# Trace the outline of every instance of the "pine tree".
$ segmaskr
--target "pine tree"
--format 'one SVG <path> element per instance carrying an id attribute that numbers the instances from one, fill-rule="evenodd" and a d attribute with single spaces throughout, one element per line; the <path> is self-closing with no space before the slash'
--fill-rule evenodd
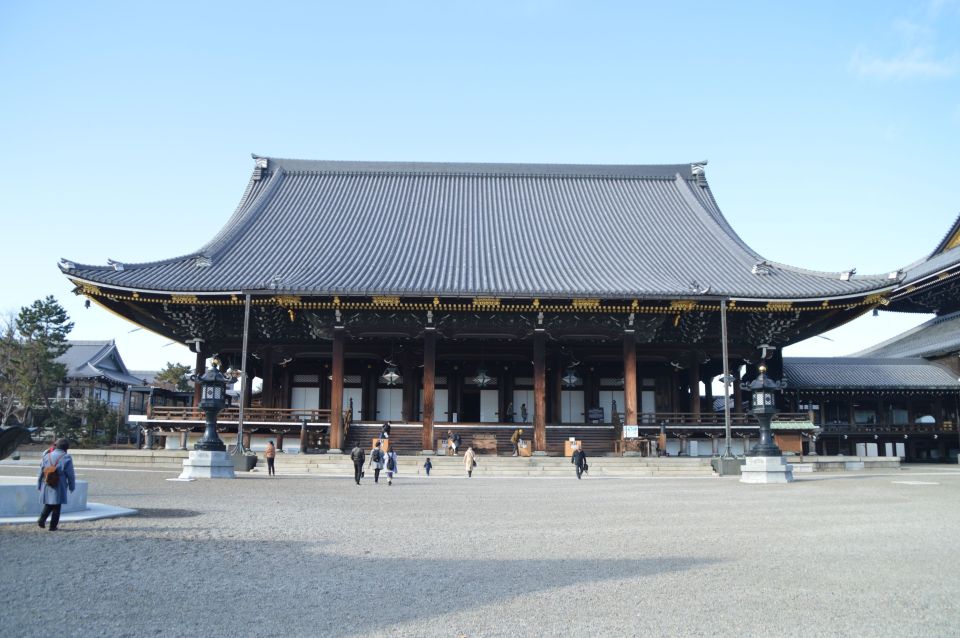
<path id="1" fill-rule="evenodd" d="M 27 410 L 41 404 L 49 415 L 50 410 L 49 393 L 66 374 L 66 367 L 55 360 L 69 349 L 67 336 L 74 326 L 63 308 L 52 295 L 22 308 L 12 326 L 7 326 L 0 340 L 0 395 L 3 401 L 3 421 L 4 425 L 17 402 Z"/>

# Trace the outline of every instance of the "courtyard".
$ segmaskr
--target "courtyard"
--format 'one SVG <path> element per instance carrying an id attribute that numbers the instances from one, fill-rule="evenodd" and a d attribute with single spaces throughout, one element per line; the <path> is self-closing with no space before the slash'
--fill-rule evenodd
<path id="1" fill-rule="evenodd" d="M 392 486 L 366 478 L 358 488 L 349 478 L 247 475 L 232 481 L 171 482 L 172 472 L 79 468 L 77 478 L 90 482 L 90 500 L 139 509 L 137 516 L 85 522 L 64 521 L 56 534 L 28 525 L 0 526 L 0 596 L 5 602 L 0 636 L 162 636 L 546 636 L 589 635 L 794 636 L 953 636 L 960 632 L 957 530 L 960 525 L 960 471 L 948 466 L 909 466 L 897 471 L 804 476 L 790 485 L 751 486 L 726 478 L 627 479 L 570 477 L 537 479 L 400 476 Z M 3 463 L 2 476 L 31 476 L 35 468 Z"/>

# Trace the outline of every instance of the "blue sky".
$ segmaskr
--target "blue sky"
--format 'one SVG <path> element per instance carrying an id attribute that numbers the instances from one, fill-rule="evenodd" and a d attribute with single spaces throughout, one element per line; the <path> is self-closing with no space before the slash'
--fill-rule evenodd
<path id="1" fill-rule="evenodd" d="M 213 235 L 233 211 L 252 168 L 251 152 L 282 157 L 325 159 L 586 163 L 679 163 L 708 159 L 707 175 L 722 210 L 749 245 L 772 260 L 818 270 L 884 273 L 923 257 L 933 249 L 960 211 L 957 149 L 960 141 L 960 1 L 919 2 L 681 3 L 524 1 L 512 2 L 40 2 L 9 0 L 0 4 L 0 201 L 4 240 L 0 264 L 7 275 L 0 301 L 5 316 L 45 294 L 56 294 L 76 322 L 72 339 L 116 339 L 129 368 L 159 368 L 167 361 L 193 362 L 188 352 L 94 307 L 86 311 L 55 266 L 61 256 L 83 263 L 151 261 L 194 251 Z M 883 313 L 788 349 L 793 356 L 848 354 L 913 326 L 926 317 Z"/>

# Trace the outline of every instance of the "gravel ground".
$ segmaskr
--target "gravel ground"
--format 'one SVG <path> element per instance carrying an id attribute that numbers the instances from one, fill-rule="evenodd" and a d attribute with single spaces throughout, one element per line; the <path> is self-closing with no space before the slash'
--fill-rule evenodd
<path id="1" fill-rule="evenodd" d="M 93 501 L 141 509 L 138 516 L 64 525 L 54 534 L 30 525 L 0 526 L 0 599 L 6 601 L 0 627 L 1 636 L 505 636 L 632 635 L 747 636 L 955 636 L 960 634 L 960 568 L 955 541 L 960 524 L 960 472 L 928 465 L 888 474 L 815 475 L 786 486 L 750 486 L 728 479 L 456 479 L 400 477 L 392 487 L 366 479 L 359 488 L 349 479 L 247 476 L 231 481 L 167 482 L 173 473 L 80 469 Z M 1 475 L 32 475 L 33 469 L 0 465 Z"/>

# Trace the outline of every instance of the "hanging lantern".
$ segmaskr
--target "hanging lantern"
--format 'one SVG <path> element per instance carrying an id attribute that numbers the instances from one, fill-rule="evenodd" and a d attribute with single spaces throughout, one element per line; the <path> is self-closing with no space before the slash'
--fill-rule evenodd
<path id="1" fill-rule="evenodd" d="M 566 373 L 561 379 L 564 386 L 570 388 L 575 387 L 581 383 L 581 379 L 573 367 L 566 369 Z"/>
<path id="2" fill-rule="evenodd" d="M 485 368 L 480 368 L 477 374 L 473 380 L 475 384 L 479 387 L 483 388 L 488 386 L 493 383 L 495 379 L 489 376 Z"/>
<path id="3" fill-rule="evenodd" d="M 399 373 L 397 366 L 393 365 L 388 365 L 380 378 L 383 380 L 386 385 L 391 386 L 397 385 L 403 379 Z"/>

